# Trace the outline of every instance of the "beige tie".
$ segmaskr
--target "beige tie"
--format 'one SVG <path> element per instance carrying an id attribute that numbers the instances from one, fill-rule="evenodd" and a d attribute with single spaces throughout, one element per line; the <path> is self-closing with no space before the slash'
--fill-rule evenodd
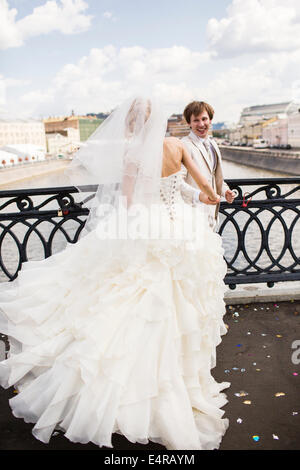
<path id="1" fill-rule="evenodd" d="M 203 140 L 203 143 L 206 149 L 209 156 L 209 157 L 213 171 L 215 170 L 215 158 L 212 151 L 211 146 L 208 140 Z"/>

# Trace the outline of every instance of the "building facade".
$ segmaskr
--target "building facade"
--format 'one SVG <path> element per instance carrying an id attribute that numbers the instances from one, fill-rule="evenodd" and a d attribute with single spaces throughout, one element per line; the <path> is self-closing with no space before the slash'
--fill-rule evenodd
<path id="1" fill-rule="evenodd" d="M 241 114 L 240 120 L 237 125 L 230 129 L 229 136 L 230 142 L 236 145 L 252 145 L 254 140 L 259 139 L 263 139 L 267 141 L 271 147 L 300 147 L 300 104 L 293 101 L 288 102 L 278 103 L 267 105 L 255 106 L 244 108 Z"/>
<path id="2" fill-rule="evenodd" d="M 100 124 L 103 120 L 97 118 L 93 116 L 75 116 L 73 115 L 68 117 L 52 117 L 44 120 L 45 130 L 47 135 L 52 134 L 58 133 L 66 136 L 66 130 L 72 128 L 78 131 L 80 141 L 86 141 L 89 137 Z"/>
<path id="3" fill-rule="evenodd" d="M 0 120 L 0 147 L 7 145 L 24 144 L 31 144 L 46 149 L 46 140 L 44 123 L 42 121 L 28 120 L 16 120 L 12 121 L 6 120 Z"/>
<path id="4" fill-rule="evenodd" d="M 288 119 L 287 115 L 283 114 L 278 116 L 276 120 L 274 120 L 263 127 L 263 137 L 267 142 L 270 147 L 285 147 L 289 145 L 288 136 Z"/>
<path id="5" fill-rule="evenodd" d="M 288 117 L 288 141 L 292 148 L 300 148 L 300 112 L 295 113 L 291 114 Z"/>
<path id="6" fill-rule="evenodd" d="M 279 103 L 264 105 L 260 105 L 244 108 L 241 114 L 239 124 L 252 123 L 270 119 L 275 116 L 282 114 L 286 114 L 288 115 L 297 112 L 300 107 L 300 103 L 293 101 Z"/>
<path id="7" fill-rule="evenodd" d="M 235 128 L 230 130 L 229 135 L 229 140 L 236 145 L 241 145 L 243 144 L 248 145 L 252 145 L 253 141 L 257 139 L 262 138 L 262 134 L 264 121 L 258 122 L 248 122 L 242 125 L 239 125 Z"/>
<path id="8" fill-rule="evenodd" d="M 61 155 L 66 156 L 66 154 L 71 154 L 77 150 L 80 146 L 80 134 L 79 129 L 73 128 L 66 128 L 62 133 L 52 133 L 46 134 L 47 146 L 47 150 L 50 155 L 55 156 Z"/>
<path id="9" fill-rule="evenodd" d="M 174 114 L 168 119 L 167 130 L 167 134 L 168 136 L 172 136 L 180 138 L 185 136 L 189 134 L 190 130 L 189 126 L 185 120 L 182 114 Z"/>

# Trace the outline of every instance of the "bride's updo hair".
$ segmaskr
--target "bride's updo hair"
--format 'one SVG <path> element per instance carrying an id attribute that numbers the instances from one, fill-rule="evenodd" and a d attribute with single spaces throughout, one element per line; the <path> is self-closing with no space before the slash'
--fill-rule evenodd
<path id="1" fill-rule="evenodd" d="M 126 133 L 130 135 L 137 135 L 143 128 L 145 124 L 149 118 L 151 113 L 151 102 L 149 99 L 141 98 L 136 98 L 132 103 L 125 120 Z"/>

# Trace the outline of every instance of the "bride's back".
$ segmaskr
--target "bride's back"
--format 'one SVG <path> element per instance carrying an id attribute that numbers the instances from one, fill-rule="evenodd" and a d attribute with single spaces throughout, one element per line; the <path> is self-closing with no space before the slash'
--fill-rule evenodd
<path id="1" fill-rule="evenodd" d="M 162 177 L 167 177 L 174 173 L 178 172 L 181 168 L 182 157 L 183 149 L 183 145 L 179 139 L 175 137 L 165 137 L 163 145 L 163 152 L 162 173 Z"/>

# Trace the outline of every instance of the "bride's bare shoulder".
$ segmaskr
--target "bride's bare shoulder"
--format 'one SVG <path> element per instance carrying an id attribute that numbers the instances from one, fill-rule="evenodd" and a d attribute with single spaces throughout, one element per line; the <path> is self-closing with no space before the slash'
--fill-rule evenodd
<path id="1" fill-rule="evenodd" d="M 182 143 L 180 139 L 176 137 L 170 136 L 164 138 L 164 145 L 167 146 L 172 145 L 170 146 L 175 146 L 182 147 L 183 144 Z"/>

